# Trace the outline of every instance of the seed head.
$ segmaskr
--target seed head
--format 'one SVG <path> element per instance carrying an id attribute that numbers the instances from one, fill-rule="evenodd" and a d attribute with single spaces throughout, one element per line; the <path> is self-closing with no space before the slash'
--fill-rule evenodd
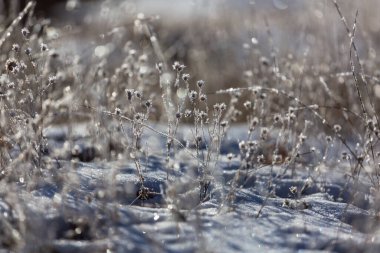
<path id="1" fill-rule="evenodd" d="M 143 119 L 144 117 L 145 116 L 141 113 L 137 113 L 134 115 L 134 119 L 137 121 L 139 121 Z"/>
<path id="2" fill-rule="evenodd" d="M 16 59 L 13 58 L 9 58 L 9 60 L 8 58 L 5 64 L 5 69 L 10 72 L 14 73 L 18 72 L 19 68 L 19 65 Z"/>
<path id="3" fill-rule="evenodd" d="M 367 125 L 370 130 L 373 131 L 375 127 L 374 122 L 372 119 L 370 119 L 367 121 Z"/>
<path id="4" fill-rule="evenodd" d="M 41 43 L 40 47 L 42 52 L 48 51 L 48 47 L 45 43 Z"/>
<path id="5" fill-rule="evenodd" d="M 202 80 L 198 80 L 197 82 L 197 86 L 201 89 L 204 85 L 206 83 Z"/>
<path id="6" fill-rule="evenodd" d="M 142 95 L 140 91 L 134 91 L 134 95 L 139 99 L 143 98 L 142 97 Z"/>
<path id="7" fill-rule="evenodd" d="M 261 130 L 260 134 L 260 138 L 263 140 L 266 140 L 268 137 L 269 133 L 269 129 L 265 127 L 264 126 Z"/>
<path id="8" fill-rule="evenodd" d="M 333 126 L 335 132 L 338 133 L 341 131 L 342 127 L 339 125 L 337 124 Z"/>
<path id="9" fill-rule="evenodd" d="M 263 100 L 266 99 L 267 95 L 265 93 L 261 93 L 259 97 L 259 98 Z"/>
<path id="10" fill-rule="evenodd" d="M 185 66 L 176 61 L 177 62 L 174 62 L 173 66 L 172 66 L 174 70 L 175 70 L 179 73 L 180 72 L 182 72 L 185 67 Z"/>
<path id="11" fill-rule="evenodd" d="M 207 96 L 205 94 L 201 94 L 199 99 L 201 99 L 199 100 L 203 102 L 207 101 Z"/>
<path id="12" fill-rule="evenodd" d="M 236 118 L 241 116 L 242 114 L 242 112 L 238 110 L 234 110 L 233 112 L 233 116 Z"/>
<path id="13" fill-rule="evenodd" d="M 163 66 L 162 62 L 158 62 L 160 63 L 156 63 L 156 68 L 159 72 L 160 74 L 162 72 Z"/>
<path id="14" fill-rule="evenodd" d="M 276 164 L 278 164 L 282 162 L 282 155 L 281 154 L 277 154 L 273 156 L 273 162 Z"/>
<path id="15" fill-rule="evenodd" d="M 188 109 L 186 109 L 184 113 L 185 118 L 187 118 L 191 116 L 192 115 L 192 111 Z"/>
<path id="16" fill-rule="evenodd" d="M 273 118 L 274 122 L 277 123 L 281 122 L 282 120 L 282 118 L 280 114 L 275 114 Z"/>
<path id="17" fill-rule="evenodd" d="M 199 115 L 200 118 L 205 119 L 206 119 L 208 115 L 207 114 L 205 111 L 200 111 L 198 115 Z"/>
<path id="18" fill-rule="evenodd" d="M 151 100 L 147 100 L 146 102 L 145 100 L 145 105 L 148 109 L 149 108 L 152 106 L 152 101 Z"/>
<path id="19" fill-rule="evenodd" d="M 234 98 L 238 99 L 239 98 L 243 95 L 242 94 L 240 91 L 235 91 L 233 94 Z"/>
<path id="20" fill-rule="evenodd" d="M 344 151 L 343 153 L 342 151 L 342 159 L 345 160 L 349 160 L 350 157 L 349 157 L 348 153 Z"/>
<path id="21" fill-rule="evenodd" d="M 25 49 L 25 54 L 29 56 L 31 55 L 32 49 L 29 47 Z"/>
<path id="22" fill-rule="evenodd" d="M 221 127 L 225 128 L 223 127 L 226 127 L 228 125 L 228 121 L 223 121 L 220 123 Z"/>
<path id="23" fill-rule="evenodd" d="M 263 164 L 265 162 L 265 158 L 263 154 L 259 155 L 257 158 L 257 162 L 261 164 Z"/>
<path id="24" fill-rule="evenodd" d="M 256 117 L 254 117 L 251 124 L 253 126 L 251 127 L 256 127 L 258 125 L 259 121 L 260 120 Z"/>
<path id="25" fill-rule="evenodd" d="M 190 75 L 188 74 L 184 74 L 183 73 L 182 78 L 186 83 L 190 78 Z"/>
<path id="26" fill-rule="evenodd" d="M 20 48 L 19 44 L 16 43 L 12 45 L 12 50 L 16 52 L 17 54 L 19 52 Z"/>
<path id="27" fill-rule="evenodd" d="M 288 120 L 290 121 L 294 121 L 296 118 L 296 114 L 294 113 L 290 113 L 286 116 L 288 116 Z"/>
<path id="28" fill-rule="evenodd" d="M 243 154 L 247 149 L 246 142 L 244 141 L 240 141 L 239 144 L 239 149 Z"/>
<path id="29" fill-rule="evenodd" d="M 293 195 L 297 194 L 298 190 L 296 186 L 291 186 L 289 189 L 292 195 L 293 193 Z"/>
<path id="30" fill-rule="evenodd" d="M 244 107 L 248 110 L 252 108 L 252 102 L 250 101 L 245 101 L 243 105 L 244 105 Z"/>
<path id="31" fill-rule="evenodd" d="M 30 31 L 26 28 L 25 27 L 21 29 L 21 31 L 22 35 L 26 38 L 30 33 Z"/>
<path id="32" fill-rule="evenodd" d="M 134 91 L 133 89 L 126 89 L 125 91 L 127 95 L 128 100 L 130 100 L 131 101 L 133 97 Z"/>
<path id="33" fill-rule="evenodd" d="M 197 97 L 198 94 L 197 93 L 195 90 L 191 90 L 189 93 L 189 97 L 191 102 L 194 102 Z"/>
<path id="34" fill-rule="evenodd" d="M 49 87 L 50 85 L 54 85 L 56 83 L 57 77 L 55 76 L 50 76 L 48 79 L 48 83 Z"/>

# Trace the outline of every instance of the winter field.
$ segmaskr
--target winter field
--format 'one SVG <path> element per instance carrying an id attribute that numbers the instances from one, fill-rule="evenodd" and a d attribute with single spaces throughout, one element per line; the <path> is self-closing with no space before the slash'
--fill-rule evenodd
<path id="1" fill-rule="evenodd" d="M 376 14 L 380 4 L 377 0 L 355 1 L 222 0 L 208 1 L 197 0 L 89 1 L 60 1 L 42 13 L 42 2 L 0 1 L 0 252 L 106 252 L 303 252 L 380 253 L 380 145 L 379 141 L 380 77 L 379 67 L 380 24 Z"/>

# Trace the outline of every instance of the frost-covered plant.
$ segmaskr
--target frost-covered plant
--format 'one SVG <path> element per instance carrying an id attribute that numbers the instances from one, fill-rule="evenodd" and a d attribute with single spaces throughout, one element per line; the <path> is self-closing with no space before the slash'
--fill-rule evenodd
<path id="1" fill-rule="evenodd" d="M 156 18 L 138 14 L 131 23 L 114 25 L 116 18 L 109 17 L 107 24 L 115 26 L 100 33 L 95 29 L 96 39 L 87 45 L 91 54 L 79 53 L 60 41 L 76 29 L 55 28 L 46 20 L 37 18 L 33 15 L 36 2 L 31 1 L 4 29 L 0 38 L 0 63 L 2 67 L 0 79 L 0 200 L 5 199 L 15 214 L 0 215 L 0 247 L 21 251 L 31 246 L 25 245 L 24 240 L 37 241 L 38 246 L 45 246 L 29 223 L 28 208 L 23 202 L 23 196 L 50 187 L 54 188 L 54 202 L 62 219 L 52 230 L 51 239 L 90 240 L 106 238 L 108 233 L 101 229 L 105 216 L 111 217 L 110 222 L 119 222 L 118 203 L 124 201 L 130 206 L 148 205 L 167 209 L 177 222 L 187 222 L 186 214 L 195 214 L 194 230 L 200 233 L 202 229 L 199 208 L 208 203 L 215 204 L 220 212 L 237 210 L 240 192 L 248 189 L 261 197 L 262 205 L 255 209 L 255 217 L 261 217 L 270 199 L 283 198 L 283 207 L 301 211 L 310 207 L 305 197 L 310 189 L 328 195 L 329 181 L 332 171 L 343 171 L 344 187 L 331 198 L 346 203 L 345 212 L 350 204 L 360 206 L 364 198 L 372 215 L 378 218 L 380 210 L 380 156 L 379 145 L 378 96 L 371 96 L 371 89 L 378 90 L 379 81 L 375 74 L 376 64 L 370 59 L 361 58 L 357 45 L 357 14 L 351 28 L 338 3 L 332 1 L 342 21 L 348 40 L 348 53 L 342 56 L 341 62 L 325 61 L 316 55 L 280 54 L 274 45 L 272 31 L 268 23 L 264 25 L 269 47 L 269 52 L 261 42 L 265 38 L 251 38 L 244 44 L 243 65 L 236 65 L 234 85 L 215 82 L 230 74 L 233 65 L 225 60 L 230 53 L 214 56 L 219 47 L 231 52 L 216 39 L 208 48 L 199 48 L 210 37 L 228 33 L 229 29 L 221 28 L 214 35 L 202 26 L 197 37 L 187 42 L 190 48 L 182 58 L 175 54 L 183 41 L 173 42 L 174 35 L 161 26 Z M 101 182 L 94 186 L 84 180 L 78 168 L 93 164 L 108 164 Z M 135 174 L 135 181 L 120 186 L 120 165 L 132 167 L 130 174 Z M 78 204 L 89 208 L 90 217 L 70 208 L 68 202 L 78 200 Z M 288 180 L 302 183 L 286 188 L 286 197 L 282 197 L 277 187 Z M 164 176 L 152 179 L 147 171 L 148 166 L 157 166 L 158 173 L 164 167 Z M 93 192 L 84 197 L 80 187 L 94 187 Z M 349 66 L 349 71 L 336 73 L 346 59 Z M 243 127 L 245 135 L 234 136 L 236 127 Z M 216 65 L 219 77 L 210 76 L 210 69 Z M 210 66 L 205 66 L 203 55 L 210 53 Z M 107 14 L 109 0 L 100 5 L 103 12 Z M 63 131 L 50 137 L 49 130 L 57 128 Z M 33 221 L 49 226 L 42 216 Z M 161 145 L 156 149 L 152 136 L 158 138 Z M 220 68 L 219 59 L 224 59 L 225 71 Z M 91 206 L 95 200 L 102 208 Z M 194 62 L 194 54 L 200 59 Z"/>

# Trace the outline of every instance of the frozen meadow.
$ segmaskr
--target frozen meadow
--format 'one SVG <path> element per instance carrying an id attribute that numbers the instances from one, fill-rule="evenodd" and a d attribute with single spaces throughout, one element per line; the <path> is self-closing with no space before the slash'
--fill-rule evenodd
<path id="1" fill-rule="evenodd" d="M 378 51 L 380 26 L 373 12 L 380 4 L 373 0 L 360 5 L 356 2 L 263 0 L 248 1 L 89 1 L 69 0 L 58 4 L 46 14 L 51 20 L 38 13 L 38 1 L 19 6 L 15 15 L 6 11 L 13 5 L 1 2 L 0 71 L 0 252 L 174 252 L 355 252 L 380 253 L 380 134 L 378 117 L 380 91 Z"/>

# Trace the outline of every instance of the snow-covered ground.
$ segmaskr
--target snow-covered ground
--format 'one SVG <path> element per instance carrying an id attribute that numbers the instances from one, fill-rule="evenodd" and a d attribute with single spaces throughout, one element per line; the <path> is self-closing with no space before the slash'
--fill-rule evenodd
<path id="1" fill-rule="evenodd" d="M 192 150 L 178 149 L 169 173 L 168 181 L 164 150 L 159 144 L 165 143 L 165 138 L 146 130 L 144 140 L 149 140 L 149 155 L 139 157 L 145 187 L 149 189 L 148 199 L 137 198 L 140 184 L 134 160 L 121 156 L 116 161 L 108 162 L 98 159 L 88 163 L 58 155 L 53 149 L 62 149 L 66 134 L 64 128 L 58 127 L 46 129 L 45 134 L 49 141 L 50 155 L 45 157 L 51 168 L 43 172 L 47 180 L 35 186 L 22 182 L 12 190 L 19 203 L 0 198 L 1 229 L 10 229 L 15 226 L 20 228 L 0 236 L 0 242 L 23 241 L 17 251 L 28 252 L 374 252 L 380 252 L 379 221 L 374 218 L 369 207 L 368 184 L 364 178 L 357 187 L 357 196 L 353 202 L 349 195 L 354 185 L 347 185 L 345 164 L 328 167 L 320 165 L 318 172 L 301 164 L 297 165 L 295 177 L 286 172 L 282 177 L 278 177 L 283 171 L 283 166 L 264 166 L 252 169 L 247 173 L 242 170 L 235 176 L 241 164 L 239 152 L 232 144 L 245 135 L 244 127 L 231 127 L 224 145 L 225 151 L 234 152 L 234 157 L 230 160 L 222 154 L 215 169 L 209 197 L 199 204 L 199 184 L 197 180 L 197 163 L 191 155 Z M 76 137 L 72 142 L 84 146 L 89 144 L 85 138 Z M 295 187 L 300 194 L 291 194 L 290 187 Z M 179 136 L 186 136 L 185 129 L 180 131 Z M 83 134 L 85 128 L 77 130 Z"/>
<path id="2" fill-rule="evenodd" d="M 289 164 L 283 160 L 275 164 L 254 162 L 248 169 L 243 159 L 250 154 L 240 152 L 239 143 L 247 140 L 247 126 L 243 124 L 231 125 L 219 149 L 207 154 L 210 137 L 203 138 L 199 150 L 195 149 L 193 128 L 185 125 L 180 126 L 167 161 L 167 125 L 147 122 L 150 127 L 143 127 L 141 150 L 132 148 L 131 127 L 124 122 L 97 115 L 110 125 L 91 122 L 57 125 L 49 125 L 42 131 L 46 146 L 35 152 L 33 144 L 29 153 L 20 151 L 24 146 L 14 144 L 15 150 L 5 153 L 14 167 L 0 168 L 0 252 L 167 252 L 342 252 L 380 253 L 380 191 L 370 186 L 379 185 L 379 176 L 367 167 L 354 166 L 357 161 L 342 161 L 342 152 L 348 152 L 335 136 L 327 146 L 324 133 L 308 136 L 303 144 L 296 150 L 299 133 L 288 133 L 283 136 L 288 145 L 281 148 L 301 154 L 286 154 L 293 159 Z M 154 1 L 146 0 L 110 8 L 104 15 L 111 13 L 117 27 L 108 34 L 120 32 L 127 23 L 123 18 L 134 20 L 138 12 L 143 11 L 149 17 L 157 13 L 175 24 L 181 19 L 185 25 L 191 19 L 208 15 L 217 9 L 217 4 L 211 4 L 196 16 L 193 1 L 182 1 L 176 13 L 170 8 L 173 1 Z M 59 54 L 69 50 L 85 58 L 84 54 L 104 56 L 102 52 L 115 50 L 113 44 L 100 45 L 85 37 L 97 32 L 106 18 L 93 15 L 79 20 L 93 29 L 86 34 L 82 26 L 70 39 L 52 41 L 52 48 L 57 44 Z M 255 8 L 280 12 L 286 9 L 293 10 L 301 6 L 289 0 L 248 1 Z M 271 128 L 272 140 L 262 144 L 260 152 L 272 156 L 279 131 Z M 287 31 L 273 25 L 274 40 L 284 41 Z M 247 7 L 247 1 L 228 1 L 238 11 Z M 98 9 L 99 5 L 83 1 L 89 13 Z M 347 145 L 354 146 L 365 141 L 347 137 Z M 67 107 L 75 111 L 73 96 L 68 96 Z M 259 24 L 256 34 L 267 34 L 267 27 Z M 209 158 L 208 175 L 200 164 Z M 0 153 L 4 150 L 2 145 L 7 144 L 0 135 Z M 304 54 L 292 37 L 291 44 Z M 259 140 L 260 131 L 253 133 L 253 139 Z M 89 120 L 92 116 L 86 115 L 82 120 Z M 319 19 L 324 13 L 315 12 Z M 105 35 L 96 34 L 102 41 Z M 369 175 L 378 182 L 370 182 Z M 355 151 L 360 155 L 360 144 Z M 60 118 L 58 114 L 50 118 Z"/>

